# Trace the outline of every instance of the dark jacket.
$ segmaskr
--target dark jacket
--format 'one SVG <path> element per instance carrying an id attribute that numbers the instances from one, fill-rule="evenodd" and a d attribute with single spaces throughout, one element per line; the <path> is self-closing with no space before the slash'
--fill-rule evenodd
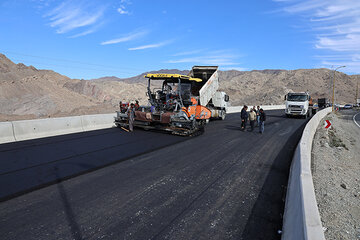
<path id="1" fill-rule="evenodd" d="M 265 122 L 266 120 L 266 115 L 264 111 L 263 112 L 259 112 L 260 120 L 261 122 Z"/>
<path id="2" fill-rule="evenodd" d="M 241 111 L 241 119 L 243 119 L 247 120 L 248 119 L 248 115 L 247 111 L 243 108 Z"/>

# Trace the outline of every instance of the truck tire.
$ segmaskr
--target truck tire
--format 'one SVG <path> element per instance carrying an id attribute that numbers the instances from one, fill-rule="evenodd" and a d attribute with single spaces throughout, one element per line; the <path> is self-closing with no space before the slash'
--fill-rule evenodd
<path id="1" fill-rule="evenodd" d="M 226 115 L 226 111 L 224 110 L 222 113 L 221 120 L 225 120 Z"/>
<path id="2" fill-rule="evenodd" d="M 305 119 L 308 119 L 309 117 L 309 110 L 304 116 Z"/>

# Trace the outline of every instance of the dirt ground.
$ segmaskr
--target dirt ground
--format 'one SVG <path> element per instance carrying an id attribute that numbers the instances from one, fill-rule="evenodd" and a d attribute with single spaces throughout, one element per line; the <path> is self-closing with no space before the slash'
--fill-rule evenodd
<path id="1" fill-rule="evenodd" d="M 360 239 L 360 129 L 353 121 L 352 117 L 356 112 L 352 110 L 344 110 L 338 114 L 331 113 L 324 118 L 318 128 L 314 139 L 312 153 L 312 168 L 315 191 L 317 202 L 319 209 L 326 239 L 349 240 L 353 240 Z M 325 129 L 325 120 L 331 120 L 332 125 L 330 129 Z"/>

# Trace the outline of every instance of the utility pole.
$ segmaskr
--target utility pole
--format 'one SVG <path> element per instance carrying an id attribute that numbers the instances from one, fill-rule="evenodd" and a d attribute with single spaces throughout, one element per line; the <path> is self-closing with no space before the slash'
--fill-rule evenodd
<path id="1" fill-rule="evenodd" d="M 332 104 L 332 111 L 334 111 L 334 106 L 335 92 L 335 74 L 338 69 L 346 67 L 347 66 L 339 66 L 341 67 L 337 67 L 334 71 L 333 78 L 333 89 Z"/>
<path id="2" fill-rule="evenodd" d="M 355 104 L 357 104 L 358 94 L 358 89 L 359 81 L 357 81 L 357 86 L 355 96 Z"/>

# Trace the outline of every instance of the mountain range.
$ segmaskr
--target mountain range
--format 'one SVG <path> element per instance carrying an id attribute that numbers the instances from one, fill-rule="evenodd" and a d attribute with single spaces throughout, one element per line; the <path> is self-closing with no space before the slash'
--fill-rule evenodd
<path id="1" fill-rule="evenodd" d="M 141 104 L 146 105 L 147 101 L 146 90 L 147 82 L 143 75 L 150 73 L 169 73 L 188 74 L 189 70 L 165 69 L 148 72 L 129 78 L 105 77 L 87 80 L 72 79 L 50 70 L 39 70 L 32 66 L 26 66 L 22 63 L 16 64 L 0 53 L 0 121 L 68 116 L 86 114 L 109 113 L 117 110 L 119 101 L 132 101 L 139 100 Z M 230 104 L 235 106 L 244 104 L 251 105 L 258 105 L 281 104 L 285 94 L 289 92 L 309 91 L 314 99 L 321 97 L 331 98 L 334 72 L 328 69 L 299 69 L 297 70 L 287 70 L 219 71 L 220 90 L 225 91 L 230 97 Z M 360 81 L 360 75 L 349 75 L 336 71 L 336 103 L 353 103 L 355 99 L 356 84 Z"/>

